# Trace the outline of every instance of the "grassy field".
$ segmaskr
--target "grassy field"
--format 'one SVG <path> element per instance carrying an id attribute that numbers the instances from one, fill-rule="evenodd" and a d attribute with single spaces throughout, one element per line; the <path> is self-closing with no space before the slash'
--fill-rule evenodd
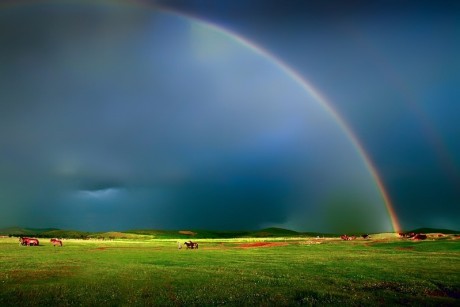
<path id="1" fill-rule="evenodd" d="M 0 306 L 37 305 L 210 305 L 296 305 L 300 304 L 341 305 L 460 305 L 460 241 L 450 236 L 417 242 L 383 234 L 374 236 L 369 240 L 342 241 L 338 239 L 286 238 L 202 239 L 198 250 L 178 249 L 177 240 L 121 240 L 107 241 L 85 240 L 64 240 L 64 247 L 53 247 L 46 238 L 41 241 L 41 246 L 35 247 L 18 246 L 17 238 L 0 238 Z"/>

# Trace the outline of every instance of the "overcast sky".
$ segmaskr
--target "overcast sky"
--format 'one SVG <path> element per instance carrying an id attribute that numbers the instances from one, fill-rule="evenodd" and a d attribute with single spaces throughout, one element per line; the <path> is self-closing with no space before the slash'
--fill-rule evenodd
<path id="1" fill-rule="evenodd" d="M 73 1 L 62 3 L 44 1 L 38 4 L 4 5 L 0 11 L 0 226 L 54 227 L 87 230 L 121 230 L 138 228 L 199 229 L 255 229 L 268 226 L 280 226 L 298 230 L 341 232 L 391 230 L 391 223 L 379 190 L 360 154 L 334 118 L 272 59 L 240 42 L 228 30 L 265 49 L 308 80 L 327 97 L 362 144 L 381 177 L 403 228 L 434 227 L 460 229 L 460 124 L 460 32 L 459 6 L 454 3 L 391 2 L 291 1 L 166 1 L 160 6 L 102 2 Z"/>

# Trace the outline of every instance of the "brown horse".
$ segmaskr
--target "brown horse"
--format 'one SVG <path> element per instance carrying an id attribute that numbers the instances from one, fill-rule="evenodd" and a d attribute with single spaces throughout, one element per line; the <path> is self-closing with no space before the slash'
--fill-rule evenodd
<path id="1" fill-rule="evenodd" d="M 340 238 L 343 240 L 347 241 L 350 240 L 355 240 L 356 238 L 356 236 L 352 236 L 342 235 Z"/>
<path id="2" fill-rule="evenodd" d="M 198 249 L 198 243 L 195 243 L 191 241 L 187 242 L 184 242 L 185 246 L 186 244 L 187 249 Z"/>
<path id="3" fill-rule="evenodd" d="M 20 245 L 21 245 L 25 246 L 27 241 L 29 238 L 27 237 L 19 237 L 19 241 Z"/>
<path id="4" fill-rule="evenodd" d="M 416 235 L 412 237 L 412 240 L 425 240 L 427 239 L 427 235 L 426 234 L 418 233 L 416 234 L 414 234 Z"/>
<path id="5" fill-rule="evenodd" d="M 20 244 L 24 246 L 38 246 L 39 244 L 39 240 L 34 238 L 24 237 L 20 237 L 19 240 Z"/>
<path id="6" fill-rule="evenodd" d="M 53 245 L 54 246 L 58 245 L 62 247 L 63 243 L 62 245 L 62 241 L 56 238 L 52 238 L 50 241 Z"/>
<path id="7" fill-rule="evenodd" d="M 417 233 L 412 232 L 408 233 L 399 233 L 399 236 L 402 238 L 412 238 L 417 235 L 415 234 Z"/>

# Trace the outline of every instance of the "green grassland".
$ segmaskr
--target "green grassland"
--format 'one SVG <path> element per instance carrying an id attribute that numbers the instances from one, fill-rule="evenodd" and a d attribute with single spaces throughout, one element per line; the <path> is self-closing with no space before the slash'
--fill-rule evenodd
<path id="1" fill-rule="evenodd" d="M 199 244 L 199 250 L 178 249 L 178 241 L 183 242 L 183 238 L 158 239 L 152 233 L 131 233 L 128 239 L 98 240 L 86 240 L 66 239 L 63 247 L 53 247 L 47 239 L 40 239 L 40 246 L 34 247 L 19 246 L 17 238 L 0 238 L 0 306 L 47 305 L 98 305 L 236 305 L 358 305 L 426 305 L 439 306 L 460 305 L 460 242 L 454 234 L 441 237 L 433 235 L 423 242 L 397 238 L 395 234 L 378 234 L 367 240 L 342 241 L 336 238 L 296 237 L 254 237 L 195 239 Z"/>

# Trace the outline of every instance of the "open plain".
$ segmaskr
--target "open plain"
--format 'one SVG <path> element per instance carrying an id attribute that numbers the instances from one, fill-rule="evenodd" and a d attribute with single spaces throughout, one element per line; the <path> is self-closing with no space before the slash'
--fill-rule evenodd
<path id="1" fill-rule="evenodd" d="M 0 306 L 39 305 L 201 305 L 353 305 L 420 305 L 447 306 L 460 305 L 460 241 L 457 236 L 451 235 L 440 237 L 431 234 L 425 242 L 402 239 L 393 234 L 377 234 L 366 240 L 361 238 L 351 241 L 343 241 L 338 238 L 281 238 L 198 239 L 199 249 L 186 249 L 182 239 L 147 239 L 81 240 L 71 239 L 63 240 L 63 247 L 53 246 L 48 239 L 40 239 L 40 246 L 20 246 L 17 238 L 0 238 Z M 178 242 L 182 243 L 182 249 L 178 248 Z"/>

